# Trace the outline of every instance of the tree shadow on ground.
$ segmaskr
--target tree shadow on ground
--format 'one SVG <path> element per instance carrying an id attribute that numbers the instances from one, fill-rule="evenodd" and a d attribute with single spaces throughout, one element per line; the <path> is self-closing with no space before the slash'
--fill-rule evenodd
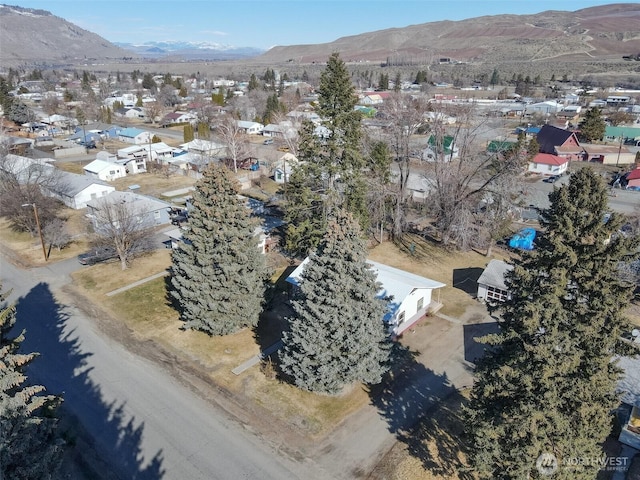
<path id="1" fill-rule="evenodd" d="M 478 289 L 477 281 L 484 270 L 482 268 L 470 267 L 471 268 L 453 269 L 453 287 L 463 291 L 475 298 L 477 293 L 477 287 Z"/>
<path id="2" fill-rule="evenodd" d="M 294 269 L 295 271 L 296 266 L 288 266 L 282 273 L 274 283 L 270 287 L 267 292 L 265 306 L 257 324 L 253 331 L 256 342 L 259 346 L 262 352 L 281 340 L 283 332 L 288 329 L 288 322 L 287 318 L 294 314 L 289 302 L 294 286 L 285 281 Z"/>
<path id="3" fill-rule="evenodd" d="M 488 346 L 478 341 L 479 338 L 490 334 L 496 334 L 500 332 L 499 324 L 496 322 L 485 322 L 487 323 L 467 324 L 463 325 L 464 347 L 464 357 L 465 361 L 475 364 L 476 361 L 483 356 L 488 347 Z"/>
<path id="4" fill-rule="evenodd" d="M 17 319 L 15 329 L 27 331 L 21 348 L 25 352 L 37 352 L 41 355 L 28 366 L 29 382 L 44 385 L 48 394 L 62 395 L 64 401 L 62 408 L 87 430 L 101 433 L 95 438 L 85 437 L 85 432 L 80 430 L 67 434 L 81 436 L 104 460 L 84 460 L 86 465 L 102 478 L 123 478 L 139 480 L 160 480 L 164 475 L 162 451 L 158 451 L 151 459 L 142 453 L 141 440 L 143 436 L 144 423 L 136 424 L 135 418 L 128 414 L 125 401 L 105 402 L 100 386 L 91 379 L 91 358 L 93 354 L 81 345 L 80 340 L 74 329 L 69 326 L 69 314 L 65 307 L 57 303 L 46 283 L 39 283 L 16 302 Z"/>
<path id="5" fill-rule="evenodd" d="M 467 448 L 462 441 L 462 435 L 451 430 L 462 432 L 459 408 L 464 398 L 451 383 L 445 374 L 439 374 L 427 368 L 416 360 L 417 353 L 411 352 L 397 345 L 394 346 L 393 367 L 380 384 L 369 388 L 370 400 L 388 424 L 388 428 L 396 437 L 399 442 L 405 444 L 410 455 L 420 460 L 424 468 L 434 475 L 469 480 L 473 479 L 464 461 Z"/>

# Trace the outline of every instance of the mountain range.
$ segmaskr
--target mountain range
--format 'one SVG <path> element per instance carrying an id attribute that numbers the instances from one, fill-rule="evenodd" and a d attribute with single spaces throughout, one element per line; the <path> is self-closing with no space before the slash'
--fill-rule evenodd
<path id="1" fill-rule="evenodd" d="M 609 61 L 640 53 L 640 3 L 606 5 L 569 12 L 565 11 L 548 11 L 532 15 L 502 15 L 486 16 L 457 21 L 442 21 L 382 30 L 344 37 L 325 44 L 278 46 L 266 52 L 253 47 L 240 47 L 202 42 L 146 42 L 142 44 L 112 43 L 47 11 L 0 4 L 0 65 L 74 64 L 98 60 L 110 63 L 152 61 L 174 62 L 204 60 L 246 60 L 256 64 L 300 63 L 305 64 L 324 62 L 331 53 L 340 52 L 342 58 L 350 62 L 376 62 L 399 65 L 426 65 L 445 62 L 458 63 L 490 63 L 497 64 L 572 61 Z"/>

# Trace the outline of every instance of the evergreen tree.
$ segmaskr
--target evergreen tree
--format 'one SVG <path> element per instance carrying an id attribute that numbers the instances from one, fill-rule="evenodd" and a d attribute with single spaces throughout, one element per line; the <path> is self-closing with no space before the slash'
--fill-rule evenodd
<path id="1" fill-rule="evenodd" d="M 135 106 L 138 107 L 142 107 L 143 105 L 142 95 L 140 94 L 138 94 Z"/>
<path id="2" fill-rule="evenodd" d="M 4 305 L 5 296 L 0 294 L 0 301 L 3 305 L 0 309 L 0 478 L 5 479 L 36 480 L 53 478 L 61 462 L 63 441 L 57 436 L 57 420 L 54 415 L 56 409 L 62 399 L 51 395 L 38 395 L 45 390 L 43 386 L 31 386 L 25 384 L 27 378 L 25 370 L 29 363 L 37 357 L 37 353 L 19 353 L 20 346 L 24 338 L 24 331 L 13 338 L 8 337 L 16 321 L 14 307 Z"/>
<path id="3" fill-rule="evenodd" d="M 183 126 L 183 139 L 185 143 L 194 140 L 195 136 L 194 130 L 192 124 L 188 124 Z"/>
<path id="4" fill-rule="evenodd" d="M 259 87 L 259 83 L 257 78 L 255 74 L 253 72 L 250 77 L 250 79 L 248 83 L 248 91 L 251 91 L 256 89 Z"/>
<path id="5" fill-rule="evenodd" d="M 498 70 L 494 68 L 490 81 L 490 84 L 493 86 L 500 83 L 500 79 L 499 75 Z"/>
<path id="6" fill-rule="evenodd" d="M 366 262 L 366 247 L 357 224 L 349 213 L 337 211 L 316 253 L 310 257 L 302 275 L 299 298 L 293 301 L 294 317 L 289 319 L 291 329 L 284 334 L 282 354 L 280 358 L 282 371 L 291 377 L 299 388 L 315 392 L 335 394 L 354 382 L 379 383 L 382 375 L 386 371 L 390 345 L 384 328 L 385 300 L 376 297 L 380 286 L 377 282 L 375 273 Z"/>
<path id="7" fill-rule="evenodd" d="M 211 335 L 226 335 L 246 326 L 256 326 L 261 312 L 265 288 L 266 272 L 264 255 L 260 253 L 254 233 L 256 225 L 250 216 L 249 210 L 238 197 L 239 186 L 228 169 L 211 165 L 205 170 L 203 178 L 197 184 L 193 197 L 192 208 L 189 213 L 189 229 L 183 233 L 184 241 L 172 252 L 171 283 L 170 294 L 179 306 L 181 318 L 185 323 L 183 328 L 200 330 Z"/>
<path id="8" fill-rule="evenodd" d="M 154 80 L 152 75 L 149 73 L 145 73 L 143 77 L 142 84 L 141 83 L 142 88 L 149 90 L 155 90 L 156 88 L 156 84 Z"/>
<path id="9" fill-rule="evenodd" d="M 551 207 L 543 212 L 542 224 L 545 230 L 533 251 L 516 260 L 514 270 L 507 281 L 511 297 L 503 306 L 499 334 L 489 336 L 484 340 L 493 346 L 478 363 L 467 422 L 473 447 L 472 462 L 481 479 L 508 479 L 539 478 L 535 461 L 543 454 L 555 455 L 560 466 L 554 478 L 572 480 L 596 478 L 600 465 L 582 465 L 578 468 L 562 468 L 563 458 L 602 458 L 601 445 L 611 430 L 612 412 L 617 403 L 615 391 L 620 372 L 614 361 L 615 355 L 631 353 L 631 347 L 620 338 L 628 326 L 623 312 L 631 297 L 633 286 L 625 282 L 620 271 L 620 264 L 637 258 L 638 239 L 616 235 L 624 220 L 617 214 L 608 215 L 607 188 L 600 177 L 590 169 L 585 168 L 572 175 L 568 184 L 550 193 Z"/>
<path id="10" fill-rule="evenodd" d="M 314 211 L 304 213 L 301 219 L 294 214 L 300 211 L 292 202 L 292 198 L 287 199 L 286 213 L 291 230 L 299 228 L 303 221 L 309 223 L 309 228 L 305 230 L 314 235 L 308 239 L 308 244 L 298 244 L 297 248 L 302 252 L 311 251 L 321 238 L 322 226 L 335 208 L 339 208 L 347 204 L 349 191 L 357 194 L 364 161 L 361 154 L 361 136 L 360 113 L 354 110 L 357 100 L 351 78 L 344 62 L 334 53 L 329 58 L 326 69 L 321 74 L 318 91 L 319 95 L 317 111 L 323 121 L 323 125 L 330 132 L 327 138 L 320 138 L 315 134 L 314 127 L 307 122 L 300 131 L 298 158 L 308 164 L 305 168 L 310 170 L 311 174 L 307 177 L 300 175 L 295 179 L 301 183 L 297 192 L 309 191 L 319 195 L 322 200 L 318 202 L 304 202 L 313 203 Z M 366 227 L 367 223 L 366 212 L 358 210 L 358 219 L 362 221 L 361 227 Z M 352 200 L 349 205 L 358 206 L 362 202 Z M 341 179 L 341 189 L 336 183 L 337 178 Z M 288 245 L 293 243 L 287 240 Z"/>
<path id="11" fill-rule="evenodd" d="M 592 108 L 586 111 L 584 120 L 580 124 L 580 137 L 586 141 L 591 142 L 595 140 L 602 140 L 605 134 L 606 126 L 601 114 L 601 110 L 598 108 Z"/>

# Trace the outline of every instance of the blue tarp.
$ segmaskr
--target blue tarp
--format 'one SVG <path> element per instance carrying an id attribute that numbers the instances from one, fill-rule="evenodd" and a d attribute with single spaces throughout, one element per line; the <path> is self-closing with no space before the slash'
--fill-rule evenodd
<path id="1" fill-rule="evenodd" d="M 524 228 L 518 232 L 510 239 L 509 243 L 509 247 L 514 248 L 526 250 L 533 250 L 534 246 L 533 245 L 536 235 L 536 230 L 532 228 Z"/>

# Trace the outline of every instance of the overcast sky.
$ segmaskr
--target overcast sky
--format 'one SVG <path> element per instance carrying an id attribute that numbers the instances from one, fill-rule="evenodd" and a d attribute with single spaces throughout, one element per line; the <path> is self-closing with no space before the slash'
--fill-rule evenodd
<path id="1" fill-rule="evenodd" d="M 18 3 L 22 7 L 44 9 L 112 42 L 142 43 L 146 41 L 178 40 L 183 41 L 201 41 L 241 47 L 254 47 L 265 49 L 278 45 L 310 44 L 330 42 L 344 36 L 384 29 L 443 20 L 458 20 L 485 15 L 537 13 L 548 10 L 572 11 L 613 2 L 585 0 L 320 0 L 111 0 L 23 0 Z M 636 3 L 628 0 L 614 3 Z"/>

